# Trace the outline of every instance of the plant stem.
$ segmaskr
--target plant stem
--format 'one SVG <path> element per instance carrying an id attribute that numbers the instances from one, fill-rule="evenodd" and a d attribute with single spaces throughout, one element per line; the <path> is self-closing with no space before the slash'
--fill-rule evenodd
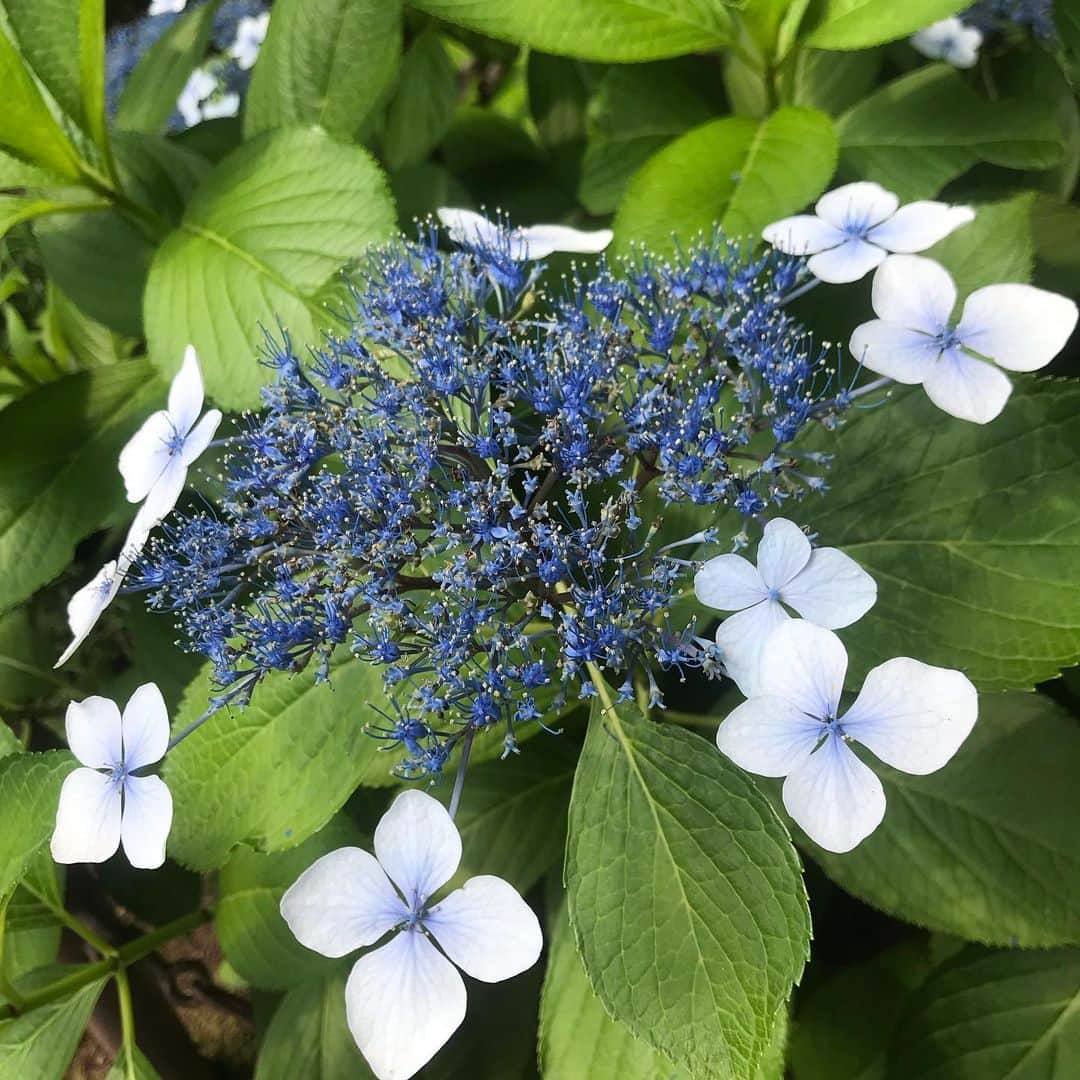
<path id="1" fill-rule="evenodd" d="M 122 1032 L 122 1045 L 125 1062 L 125 1080 L 136 1080 L 135 1063 L 135 1035 L 134 1018 L 129 980 L 125 969 L 121 968 L 116 973 L 116 984 L 119 1003 Z"/>
<path id="2" fill-rule="evenodd" d="M 77 935 L 105 958 L 117 956 L 117 950 L 63 907 L 55 905 L 51 900 L 33 887 L 28 881 L 24 879 L 21 883 L 23 888 L 48 909 L 53 916 L 65 927 Z"/>
<path id="3" fill-rule="evenodd" d="M 465 774 L 475 731 L 471 726 L 466 732 L 463 738 L 462 751 L 448 812 L 451 820 L 455 818 L 462 792 Z"/>

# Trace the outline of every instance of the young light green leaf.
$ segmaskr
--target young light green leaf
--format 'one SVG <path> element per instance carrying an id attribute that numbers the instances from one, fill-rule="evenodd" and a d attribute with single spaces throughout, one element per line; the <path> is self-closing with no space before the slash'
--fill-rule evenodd
<path id="1" fill-rule="evenodd" d="M 249 141 L 219 164 L 193 195 L 179 229 L 168 237 L 154 256 L 145 297 L 144 314 L 152 362 L 169 376 L 178 367 L 186 342 L 194 342 L 202 362 L 208 392 L 220 405 L 236 409 L 257 404 L 265 372 L 255 357 L 261 327 L 286 326 L 297 349 L 318 342 L 320 329 L 332 320 L 317 296 L 338 270 L 372 243 L 388 237 L 396 224 L 393 205 L 383 176 L 365 150 L 336 142 L 321 130 L 296 128 Z"/>
<path id="2" fill-rule="evenodd" d="M 104 1080 L 131 1080 L 132 1076 L 137 1080 L 160 1080 L 160 1076 L 149 1061 L 136 1046 L 133 1051 L 132 1069 L 128 1069 L 127 1049 L 122 1047 L 112 1067 Z"/>
<path id="3" fill-rule="evenodd" d="M 549 0 L 541 5 L 526 5 L 513 0 L 416 0 L 412 7 L 489 36 L 528 45 L 541 51 L 599 61 L 618 62 L 649 60 L 714 49 L 729 43 L 734 37 L 734 22 L 722 3 L 715 0 L 593 0 L 586 6 L 575 0 Z"/>
<path id="4" fill-rule="evenodd" d="M 116 510 L 126 505 L 123 484 L 115 468 L 120 449 L 146 416 L 164 401 L 165 389 L 146 362 L 139 359 L 65 377 L 34 391 L 5 409 L 0 434 L 0 612 L 8 610 L 50 580 L 70 562 L 77 542 L 101 525 Z"/>
<path id="5" fill-rule="evenodd" d="M 1080 1074 L 1080 948 L 1043 951 L 989 951 L 971 947 L 940 968 L 922 987 L 895 1033 L 886 1068 L 887 1080 L 951 1080 L 962 1077 L 998 1077 L 1010 1080 L 1064 1080 Z"/>
<path id="6" fill-rule="evenodd" d="M 245 105 L 244 128 L 246 137 L 290 125 L 316 125 L 345 141 L 354 138 L 391 85 L 400 61 L 402 29 L 401 0 L 276 0 L 266 39 L 254 70 Z"/>
<path id="7" fill-rule="evenodd" d="M 40 1007 L 13 1019 L 0 1021 L 0 1075 L 13 1078 L 59 1078 L 65 1076 L 96 1002 L 107 980 L 100 979 L 78 990 L 67 998 Z"/>
<path id="8" fill-rule="evenodd" d="M 981 690 L 1028 689 L 1080 660 L 1080 584 L 1071 570 L 1080 556 L 1080 498 L 1072 481 L 1080 464 L 1080 448 L 1074 435 L 1080 418 L 1080 385 L 1019 376 L 1005 412 L 990 426 L 961 423 L 937 410 L 920 389 L 899 392 L 887 408 L 851 412 L 838 434 L 819 441 L 837 454 L 831 469 L 845 480 L 805 509 L 823 543 L 844 549 L 877 580 L 877 603 L 846 639 L 852 659 L 849 678 L 857 680 L 884 658 L 916 652 L 920 661 L 963 670 Z"/>
<path id="9" fill-rule="evenodd" d="M 572 925 L 589 979 L 608 1011 L 630 1030 L 694 1074 L 751 1078 L 772 1037 L 778 1014 L 801 973 L 809 946 L 809 916 L 798 862 L 785 829 L 749 779 L 696 734 L 646 720 L 630 705 L 604 707 L 597 699 L 574 783 L 565 871 Z"/>
<path id="10" fill-rule="evenodd" d="M 890 0 L 826 0 L 816 6 L 817 18 L 812 28 L 808 26 L 807 44 L 816 48 L 841 50 L 864 48 L 906 36 L 928 25 L 957 13 L 968 5 L 965 0 L 907 0 L 902 5 Z"/>
<path id="11" fill-rule="evenodd" d="M 825 189 L 836 165 L 836 139 L 829 117 L 817 111 L 784 106 L 759 125 L 743 117 L 728 117 L 709 122 L 684 134 L 651 158 L 632 180 L 616 215 L 614 227 L 618 247 L 626 251 L 633 243 L 644 244 L 654 251 L 667 252 L 674 247 L 673 235 L 685 243 L 700 231 L 708 232 L 718 223 L 731 235 L 755 235 L 769 222 L 802 209 Z M 799 155 L 800 169 L 791 169 L 791 154 Z"/>

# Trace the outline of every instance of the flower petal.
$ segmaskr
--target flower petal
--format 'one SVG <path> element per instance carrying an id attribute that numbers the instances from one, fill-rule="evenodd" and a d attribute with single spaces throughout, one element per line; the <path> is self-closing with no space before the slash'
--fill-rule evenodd
<path id="1" fill-rule="evenodd" d="M 113 700 L 100 696 L 90 696 L 79 702 L 71 702 L 67 707 L 65 719 L 66 736 L 72 752 L 82 765 L 95 769 L 110 769 L 121 766 L 123 759 L 122 724 L 120 711 Z"/>
<path id="2" fill-rule="evenodd" d="M 131 502 L 140 502 L 145 498 L 169 465 L 171 458 L 169 447 L 176 434 L 175 426 L 168 412 L 162 410 L 151 414 L 123 448 L 119 456 L 118 466 L 125 483 L 127 499 Z"/>
<path id="3" fill-rule="evenodd" d="M 833 632 L 803 620 L 790 619 L 773 632 L 762 655 L 758 678 L 759 693 L 785 698 L 809 716 L 821 720 L 835 715 L 842 691 L 847 665 L 847 654 L 839 638 Z"/>
<path id="4" fill-rule="evenodd" d="M 124 709 L 122 719 L 122 731 L 125 768 L 129 773 L 160 761 L 166 751 L 170 734 L 168 710 L 160 689 L 153 683 L 147 683 L 140 686 L 133 692 Z"/>
<path id="5" fill-rule="evenodd" d="M 204 399 L 203 381 L 196 351 L 193 345 L 189 344 L 185 349 L 182 365 L 172 381 L 168 397 L 167 410 L 176 431 L 185 436 L 191 429 L 202 411 Z"/>
<path id="6" fill-rule="evenodd" d="M 871 229 L 866 238 L 871 242 L 895 253 L 915 253 L 930 247 L 958 228 L 974 220 L 975 210 L 965 206 L 953 206 L 939 201 L 917 201 L 904 206 L 885 221 Z"/>
<path id="7" fill-rule="evenodd" d="M 121 840 L 125 854 L 133 868 L 154 869 L 164 864 L 166 842 L 170 831 L 173 817 L 173 802 L 171 794 L 163 780 L 156 776 L 135 777 L 130 775 L 124 782 L 124 799 L 121 826 Z"/>
<path id="8" fill-rule="evenodd" d="M 956 289 L 951 277 L 941 265 L 928 258 L 912 255 L 892 255 L 884 261 L 875 274 L 872 290 L 872 306 L 879 318 L 905 328 L 920 331 L 935 336 L 948 326 L 956 299 Z"/>
<path id="9" fill-rule="evenodd" d="M 964 347 L 992 360 L 1005 368 L 1015 371 L 1032 371 L 1044 367 L 1061 351 L 1077 325 L 1078 311 L 1076 303 L 1067 297 L 1023 284 L 990 285 L 975 291 L 966 300 L 957 333 Z"/>
<path id="10" fill-rule="evenodd" d="M 924 775 L 941 768 L 950 760 L 967 737 L 976 722 L 978 710 L 977 692 L 966 676 L 959 671 L 932 666 L 907 657 L 897 657 L 870 670 L 856 700 L 841 721 L 844 732 L 867 747 L 885 763 L 908 773 Z"/>
<path id="11" fill-rule="evenodd" d="M 781 600 L 810 622 L 829 629 L 838 629 L 854 623 L 872 607 L 876 600 L 877 592 L 876 582 L 856 561 L 838 549 L 830 548 L 819 548 L 814 550 L 805 568 L 781 590 Z"/>
<path id="12" fill-rule="evenodd" d="M 858 238 L 851 238 L 836 247 L 811 256 L 807 265 L 811 273 L 822 281 L 829 283 L 849 283 L 860 279 L 884 261 L 888 255 L 885 250 Z"/>
<path id="13" fill-rule="evenodd" d="M 555 252 L 590 254 L 600 253 L 609 246 L 613 238 L 613 232 L 608 229 L 584 231 L 561 225 L 537 225 L 515 230 L 517 237 L 525 244 L 525 258 L 531 260 L 542 259 Z"/>
<path id="14" fill-rule="evenodd" d="M 740 767 L 758 775 L 774 777 L 785 776 L 809 756 L 826 731 L 821 721 L 808 716 L 795 705 L 783 698 L 764 695 L 749 699 L 734 709 L 720 725 L 716 737 L 718 748 Z"/>
<path id="15" fill-rule="evenodd" d="M 858 228 L 868 228 L 883 221 L 896 211 L 899 204 L 898 197 L 875 182 L 861 181 L 842 186 L 827 193 L 818 200 L 815 209 L 818 215 L 839 229 Z"/>
<path id="16" fill-rule="evenodd" d="M 180 456 L 184 467 L 190 466 L 206 449 L 213 438 L 222 419 L 222 413 L 218 410 L 214 409 L 208 411 L 186 437 Z"/>
<path id="17" fill-rule="evenodd" d="M 763 239 L 774 247 L 783 252 L 796 255 L 814 254 L 839 245 L 847 239 L 847 234 L 816 215 L 798 215 L 782 219 L 767 226 L 762 233 Z"/>
<path id="18" fill-rule="evenodd" d="M 93 579 L 74 593 L 67 604 L 67 618 L 72 640 L 54 665 L 57 669 L 68 660 L 85 640 L 103 612 L 118 592 L 119 580 L 116 560 L 103 565 Z"/>
<path id="19" fill-rule="evenodd" d="M 981 424 L 989 422 L 1001 413 L 1012 391 L 1012 384 L 1006 375 L 992 364 L 965 354 L 962 350 L 950 349 L 945 352 L 924 379 L 923 386 L 930 400 L 944 411 L 955 417 Z"/>
<path id="20" fill-rule="evenodd" d="M 943 350 L 936 339 L 925 333 L 880 320 L 871 320 L 856 327 L 849 342 L 849 348 L 853 356 L 869 370 L 905 384 L 918 384 L 923 380 Z"/>
<path id="21" fill-rule="evenodd" d="M 169 459 L 164 470 L 148 493 L 142 508 L 148 520 L 156 524 L 169 514 L 175 506 L 186 484 L 187 470 L 180 455 L 173 455 Z"/>
<path id="22" fill-rule="evenodd" d="M 408 917 L 408 910 L 375 857 L 362 849 L 350 846 L 337 849 L 317 859 L 282 896 L 280 910 L 283 918 L 298 941 L 306 947 L 328 957 L 340 957 L 361 947 L 373 944 Z"/>
<path id="23" fill-rule="evenodd" d="M 811 544 L 801 529 L 789 519 L 775 518 L 766 523 L 757 553 L 758 572 L 769 590 L 780 589 L 794 578 L 807 564 L 811 556 Z"/>
<path id="24" fill-rule="evenodd" d="M 783 802 L 788 812 L 813 841 L 826 850 L 837 853 L 850 851 L 875 830 L 884 818 L 886 803 L 881 782 L 871 769 L 859 760 L 842 739 L 834 734 L 813 754 L 786 777 L 782 791 Z"/>
<path id="25" fill-rule="evenodd" d="M 404 895 L 407 903 L 418 909 L 435 891 L 452 877 L 460 862 L 462 849 L 460 835 L 444 806 L 432 797 L 416 789 L 410 789 L 398 795 L 377 826 L 374 835 L 374 848 L 380 864 Z"/>
<path id="26" fill-rule="evenodd" d="M 441 207 L 436 212 L 441 223 L 446 227 L 451 238 L 455 243 L 486 246 L 497 245 L 504 230 L 481 214 L 464 209 Z"/>
<path id="27" fill-rule="evenodd" d="M 512 977 L 532 967 L 539 958 L 543 944 L 543 935 L 535 914 L 513 886 L 497 876 L 482 875 L 469 879 L 463 887 L 451 893 L 425 915 L 423 922 L 445 954 L 468 975 L 485 982 L 498 982 Z"/>
<path id="28" fill-rule="evenodd" d="M 765 598 L 768 590 L 758 570 L 744 557 L 734 554 L 725 554 L 709 559 L 695 575 L 694 586 L 697 599 L 706 606 L 723 611 L 738 611 L 756 604 Z"/>
<path id="29" fill-rule="evenodd" d="M 759 692 L 761 659 L 767 642 L 778 628 L 791 619 L 778 601 L 766 600 L 727 617 L 718 628 L 715 637 L 727 674 L 735 682 L 742 693 L 749 697 Z"/>
<path id="30" fill-rule="evenodd" d="M 89 768 L 77 768 L 65 778 L 61 789 L 54 830 L 50 846 L 53 859 L 58 863 L 103 862 L 116 853 L 120 840 L 122 802 L 119 787 L 106 775 Z"/>
<path id="31" fill-rule="evenodd" d="M 356 961 L 345 988 L 347 1021 L 354 1040 L 378 1080 L 408 1080 L 434 1056 L 461 1024 L 466 1014 L 466 989 L 460 974 L 420 931 L 402 932 L 386 944 Z"/>

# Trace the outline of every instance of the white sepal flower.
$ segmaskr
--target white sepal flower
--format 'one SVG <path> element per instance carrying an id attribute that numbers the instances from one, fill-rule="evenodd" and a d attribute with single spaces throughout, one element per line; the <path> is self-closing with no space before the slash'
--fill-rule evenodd
<path id="1" fill-rule="evenodd" d="M 734 612 L 719 627 L 715 638 L 728 674 L 746 695 L 755 692 L 762 652 L 773 630 L 790 619 L 785 605 L 815 624 L 835 630 L 853 624 L 875 604 L 877 589 L 873 578 L 847 555 L 835 548 L 813 548 L 804 533 L 791 521 L 780 518 L 768 521 L 759 545 L 757 567 L 738 554 L 725 554 L 709 560 L 695 576 L 695 593 L 700 602 L 714 609 Z"/>
<path id="2" fill-rule="evenodd" d="M 283 918 L 302 945 L 329 957 L 340 957 L 394 932 L 390 940 L 356 960 L 346 985 L 347 1020 L 352 1035 L 378 1080 L 407 1080 L 435 1055 L 460 1025 L 466 1013 L 466 988 L 456 966 L 472 977 L 485 982 L 499 982 L 527 970 L 539 959 L 543 935 L 534 913 L 510 884 L 495 876 L 477 876 L 433 906 L 430 896 L 453 876 L 461 859 L 461 836 L 443 805 L 417 789 L 400 793 L 377 827 L 374 838 L 375 856 L 357 847 L 340 848 L 315 861 L 285 893 L 280 905 Z"/>
<path id="3" fill-rule="evenodd" d="M 186 127 L 193 127 L 203 120 L 203 103 L 208 101 L 218 88 L 218 81 L 212 73 L 201 67 L 192 71 L 177 100 L 177 106 Z"/>
<path id="4" fill-rule="evenodd" d="M 51 845 L 52 856 L 58 863 L 103 862 L 112 856 L 121 844 L 132 867 L 154 869 L 164 862 L 166 841 L 171 827 L 173 811 L 172 796 L 160 777 L 134 775 L 161 760 L 167 749 L 170 731 L 167 709 L 159 688 L 150 682 L 135 689 L 122 714 L 113 701 L 96 695 L 70 704 L 65 718 L 69 747 L 82 765 L 67 776 L 62 786 Z"/>
<path id="5" fill-rule="evenodd" d="M 184 11 L 186 7 L 187 0 L 151 0 L 147 15 L 153 17 L 165 14 L 178 14 Z"/>
<path id="6" fill-rule="evenodd" d="M 235 39 L 228 49 L 228 54 L 235 59 L 242 70 L 248 70 L 254 66 L 267 33 L 271 12 L 264 12 L 255 16 L 246 16 L 240 19 L 237 25 Z"/>
<path id="7" fill-rule="evenodd" d="M 911 36 L 909 40 L 912 47 L 927 58 L 944 61 L 955 67 L 965 69 L 973 67 L 977 63 L 979 49 L 983 41 L 983 35 L 977 28 L 966 25 L 960 18 L 953 16 L 929 25 Z"/>
<path id="8" fill-rule="evenodd" d="M 606 249 L 613 239 L 612 230 L 583 231 L 560 225 L 541 225 L 507 230 L 482 215 L 468 210 L 443 207 L 437 210 L 437 215 L 455 243 L 497 248 L 506 246 L 512 259 L 516 261 L 533 261 L 545 258 L 555 252 L 597 254 Z"/>
<path id="9" fill-rule="evenodd" d="M 129 502 L 144 502 L 144 508 L 152 524 L 162 519 L 175 505 L 185 485 L 188 467 L 200 456 L 210 443 L 222 418 L 221 412 L 213 408 L 200 418 L 204 400 L 203 382 L 195 349 L 190 344 L 186 349 L 181 369 L 174 378 L 169 391 L 167 408 L 151 415 L 126 445 L 120 454 L 119 468 L 124 480 Z"/>
<path id="10" fill-rule="evenodd" d="M 977 691 L 960 671 L 934 667 L 906 657 L 893 658 L 870 671 L 857 698 L 845 714 L 838 715 L 848 658 L 840 639 L 830 631 L 801 620 L 792 620 L 774 631 L 762 660 L 758 692 L 730 713 L 717 730 L 717 747 L 740 767 L 763 776 L 784 777 L 783 802 L 791 816 L 817 845 L 836 853 L 848 852 L 874 831 L 885 815 L 885 794 L 879 778 L 854 753 L 848 742 L 860 742 L 888 766 L 921 776 L 942 768 L 953 756 L 970 732 L 977 718 Z"/>
<path id="11" fill-rule="evenodd" d="M 1001 368 L 1016 371 L 1034 371 L 1048 364 L 1064 346 L 1078 322 L 1077 305 L 1068 298 L 1024 284 L 996 284 L 977 289 L 966 299 L 958 322 L 951 318 L 958 294 L 949 272 L 933 260 L 914 256 L 892 256 L 880 267 L 873 280 L 872 305 L 879 318 L 857 326 L 848 345 L 853 355 L 870 370 L 907 384 L 921 384 L 934 404 L 954 417 L 985 424 L 1001 413 L 1013 387 Z"/>
<path id="12" fill-rule="evenodd" d="M 932 201 L 918 201 L 900 208 L 898 196 L 873 182 L 855 182 L 826 193 L 817 202 L 814 215 L 798 215 L 777 221 L 763 229 L 762 237 L 779 250 L 793 255 L 810 255 L 807 268 L 820 280 L 831 283 L 846 283 L 860 279 L 884 261 L 889 253 L 909 253 L 925 250 L 959 227 L 972 221 L 975 215 L 971 208 Z"/>

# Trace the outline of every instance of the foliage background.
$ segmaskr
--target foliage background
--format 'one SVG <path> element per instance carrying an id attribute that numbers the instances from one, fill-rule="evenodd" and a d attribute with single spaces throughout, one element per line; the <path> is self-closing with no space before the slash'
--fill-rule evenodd
<path id="1" fill-rule="evenodd" d="M 287 325 L 298 344 L 315 343 L 344 295 L 340 274 L 366 248 L 442 205 L 502 207 L 515 220 L 613 226 L 617 251 L 645 241 L 655 252 L 714 223 L 750 236 L 846 179 L 876 179 L 906 200 L 939 197 L 978 206 L 978 220 L 933 249 L 966 293 L 990 281 L 1029 281 L 1073 295 L 1080 291 L 1080 110 L 1080 12 L 1067 0 L 1054 6 L 1061 41 L 1049 48 L 1017 32 L 994 37 L 971 73 L 922 60 L 904 37 L 963 6 L 949 0 L 669 0 L 545 0 L 420 0 L 279 0 L 240 115 L 165 134 L 175 96 L 203 55 L 214 2 L 191 8 L 141 61 L 111 119 L 105 110 L 104 29 L 138 15 L 137 5 L 75 0 L 0 0 L 0 662 L 0 893 L 3 909 L 0 997 L 15 1009 L 0 1024 L 0 1077 L 155 1076 L 251 1076 L 264 1080 L 365 1075 L 343 1024 L 342 971 L 295 945 L 276 912 L 281 891 L 321 852 L 369 834 L 395 783 L 360 728 L 382 689 L 370 669 L 343 663 L 329 692 L 302 675 L 265 685 L 245 714 L 223 715 L 171 755 L 164 771 L 178 805 L 167 868 L 147 876 L 114 862 L 59 875 L 46 854 L 59 784 L 69 766 L 61 727 L 66 701 L 97 692 L 120 698 L 146 679 L 159 682 L 180 726 L 202 711 L 208 688 L 197 661 L 174 648 L 171 626 L 123 596 L 70 666 L 56 673 L 67 597 L 115 550 L 129 514 L 114 464 L 120 445 L 161 400 L 187 340 L 198 346 L 212 400 L 232 413 L 258 405 L 260 326 Z M 965 670 L 983 693 L 981 723 L 954 763 L 939 776 L 887 775 L 887 824 L 853 854 L 833 857 L 798 837 L 814 918 L 813 957 L 758 1066 L 746 1055 L 729 1067 L 737 1077 L 1069 1077 L 1080 1072 L 1079 794 L 1080 526 L 1080 347 L 1075 340 L 1044 377 L 1022 379 L 1003 418 L 984 430 L 947 420 L 916 394 L 854 417 L 828 441 L 836 487 L 806 509 L 823 542 L 851 552 L 880 582 L 880 602 L 849 638 L 854 677 L 895 652 Z M 423 1076 L 708 1076 L 700 1062 L 732 1049 L 714 1032 L 692 1046 L 680 1010 L 694 988 L 612 1004 L 625 1024 L 609 1018 L 591 989 L 566 918 L 561 869 L 571 791 L 626 784 L 627 757 L 585 735 L 584 716 L 567 716 L 562 738 L 537 738 L 505 765 L 481 745 L 461 813 L 467 869 L 505 875 L 544 911 L 550 947 L 543 968 L 498 989 L 470 985 L 470 1020 Z M 594 844 L 591 801 L 573 799 L 568 866 L 579 943 L 595 963 L 654 926 L 647 906 L 627 905 L 623 939 L 591 940 L 587 889 L 574 867 L 612 876 L 656 839 L 640 811 L 654 805 L 672 813 L 664 875 L 695 883 L 687 925 L 700 928 L 727 877 L 683 841 L 700 825 L 676 820 L 688 794 L 735 783 L 701 743 L 736 699 L 702 686 L 670 689 L 682 772 L 627 791 L 627 815 Z M 125 1051 L 117 997 L 71 920 L 118 945 L 202 910 L 213 916 L 130 967 L 140 1057 Z M 725 924 L 696 954 L 718 1014 L 739 1007 L 767 1034 L 778 1000 L 740 1002 L 739 941 Z M 869 311 L 869 282 L 820 288 L 799 303 L 800 314 L 825 340 L 843 341 Z M 36 989 L 72 973 L 82 987 L 34 1009 Z M 625 743 L 647 758 L 655 732 L 628 716 Z M 676 1067 L 629 1031 L 644 1027 L 684 1063 Z M 681 944 L 685 926 L 657 931 L 658 952 Z M 805 940 L 793 912 L 767 931 Z M 725 805 L 712 835 L 732 826 Z"/>

